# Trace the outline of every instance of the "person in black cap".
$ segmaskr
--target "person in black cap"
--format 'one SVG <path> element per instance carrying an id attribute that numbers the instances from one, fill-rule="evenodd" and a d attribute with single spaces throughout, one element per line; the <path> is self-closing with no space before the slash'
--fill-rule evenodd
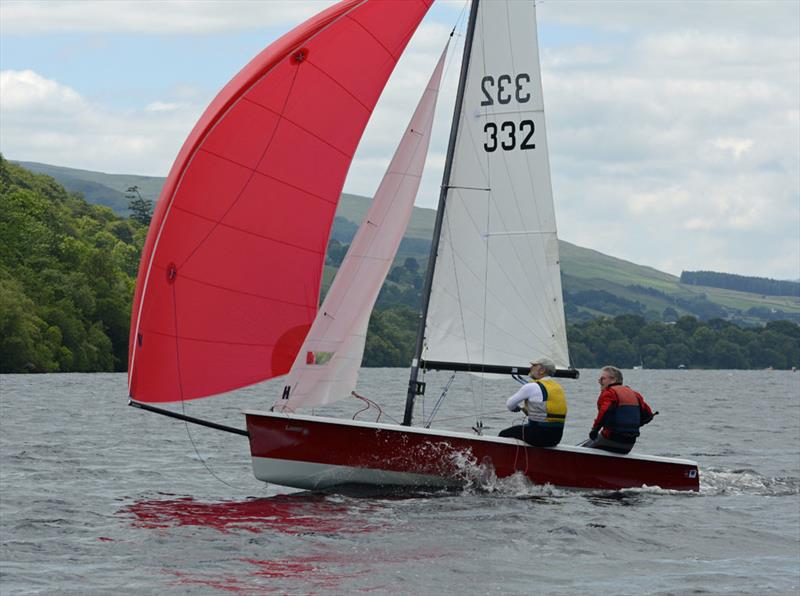
<path id="1" fill-rule="evenodd" d="M 549 447 L 557 445 L 562 437 L 567 410 L 567 402 L 563 388 L 550 376 L 555 374 L 556 367 L 553 361 L 547 358 L 540 358 L 531 362 L 530 376 L 534 381 L 526 384 L 515 394 L 508 399 L 506 404 L 508 409 L 513 412 L 524 411 L 527 416 L 526 422 L 521 425 L 515 425 L 501 431 L 498 436 L 516 438 L 538 447 Z"/>

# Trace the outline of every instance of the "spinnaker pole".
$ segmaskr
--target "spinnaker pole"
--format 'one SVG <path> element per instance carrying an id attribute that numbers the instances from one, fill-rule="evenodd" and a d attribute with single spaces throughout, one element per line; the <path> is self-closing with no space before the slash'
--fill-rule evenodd
<path id="1" fill-rule="evenodd" d="M 223 431 L 244 436 L 249 437 L 248 431 L 193 417 L 166 409 L 160 408 L 130 399 L 128 405 L 134 407 L 196 424 Z"/>
<path id="2" fill-rule="evenodd" d="M 451 127 L 449 142 L 439 199 L 426 276 L 422 297 L 415 348 L 411 365 L 411 369 L 403 421 L 403 425 L 410 426 L 412 422 L 415 397 L 420 393 L 418 379 L 421 357 L 424 341 L 425 329 L 434 272 L 448 191 L 458 131 L 458 126 L 461 118 L 463 101 L 478 10 L 479 0 L 473 0 L 469 17 L 462 60 L 459 82 Z"/>

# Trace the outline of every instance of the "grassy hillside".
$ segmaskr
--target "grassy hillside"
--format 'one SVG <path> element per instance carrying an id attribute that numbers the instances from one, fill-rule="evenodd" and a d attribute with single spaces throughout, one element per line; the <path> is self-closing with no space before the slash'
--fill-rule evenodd
<path id="1" fill-rule="evenodd" d="M 638 314 L 661 320 L 666 309 L 673 308 L 678 316 L 691 315 L 706 319 L 717 316 L 748 324 L 759 324 L 769 320 L 785 318 L 800 322 L 800 299 L 786 296 L 768 296 L 704 286 L 682 284 L 679 277 L 559 240 L 562 274 L 562 283 L 570 320 L 583 320 L 596 316 L 625 314 L 633 311 L 626 302 L 641 304 Z M 395 264 L 401 264 L 407 256 L 413 256 L 422 264 L 426 263 L 435 217 L 435 210 L 415 207 L 405 239 Z M 354 223 L 359 223 L 369 205 L 369 198 L 344 194 L 336 214 Z M 590 304 L 579 304 L 582 292 L 606 292 L 622 300 L 616 308 L 604 301 L 595 308 Z M 413 247 L 409 246 L 411 238 L 417 241 Z"/>
<path id="2" fill-rule="evenodd" d="M 34 162 L 13 162 L 33 172 L 51 176 L 69 192 L 80 193 L 88 203 L 109 206 L 116 214 L 125 216 L 129 215 L 128 206 L 128 200 L 125 196 L 127 189 L 133 186 L 137 186 L 143 198 L 156 201 L 166 179 L 160 177 L 155 177 L 120 174 L 110 174 L 50 165 Z"/>
<path id="3" fill-rule="evenodd" d="M 800 322 L 800 300 L 794 297 L 775 297 L 702 286 L 681 284 L 678 277 L 560 240 L 560 249 L 563 287 L 569 320 L 578 321 L 602 315 L 638 314 L 653 320 L 660 320 L 672 310 L 679 316 L 690 315 L 705 319 L 720 317 L 746 324 L 757 324 L 784 318 Z M 145 199 L 157 199 L 165 178 L 100 173 L 31 162 L 20 162 L 24 167 L 53 177 L 69 191 L 81 193 L 91 203 L 109 206 L 118 214 L 128 215 L 125 192 L 128 187 L 136 185 Z M 424 267 L 427 261 L 435 216 L 435 210 L 415 207 L 405 236 L 394 265 L 401 265 L 407 257 L 413 257 Z M 332 236 L 347 244 L 369 206 L 370 198 L 344 193 L 341 198 Z M 325 279 L 327 286 L 336 269 L 326 266 Z"/>

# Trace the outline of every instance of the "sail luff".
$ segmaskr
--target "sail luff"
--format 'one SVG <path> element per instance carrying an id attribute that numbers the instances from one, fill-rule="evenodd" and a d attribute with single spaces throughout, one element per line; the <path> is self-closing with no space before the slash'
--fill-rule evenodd
<path id="1" fill-rule="evenodd" d="M 408 426 L 412 424 L 414 401 L 418 391 L 417 387 L 419 371 L 419 364 L 423 347 L 427 314 L 439 242 L 447 197 L 449 190 L 448 185 L 450 177 L 458 132 L 458 124 L 461 118 L 463 100 L 478 10 L 479 0 L 473 0 L 468 21 L 457 93 L 451 126 L 445 165 L 443 175 L 425 281 L 421 297 L 421 303 L 415 347 L 412 360 L 403 420 L 402 424 Z"/>

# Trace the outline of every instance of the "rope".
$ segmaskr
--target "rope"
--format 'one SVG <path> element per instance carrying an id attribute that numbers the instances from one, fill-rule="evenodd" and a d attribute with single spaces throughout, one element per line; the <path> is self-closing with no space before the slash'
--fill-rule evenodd
<path id="1" fill-rule="evenodd" d="M 233 485 L 223 479 L 212 470 L 205 459 L 201 456 L 198 448 L 191 434 L 188 421 L 184 421 L 187 435 L 191 443 L 198 458 L 211 476 L 228 487 L 241 492 L 245 492 L 251 490 L 251 489 Z M 186 416 L 185 405 L 185 400 L 181 399 L 182 413 Z"/>
<path id="2" fill-rule="evenodd" d="M 175 347 L 177 363 L 178 378 L 178 382 L 181 398 L 180 402 L 181 404 L 182 413 L 186 415 L 184 392 L 180 362 L 180 351 L 178 327 L 178 313 L 176 292 L 174 284 L 172 284 L 172 302 L 174 317 L 175 339 Z M 197 457 L 211 476 L 223 484 L 235 490 L 244 492 L 246 489 L 232 485 L 216 474 L 210 467 L 205 459 L 201 456 L 198 448 L 190 432 L 188 421 L 184 421 L 185 426 L 188 437 Z"/>
<path id="3" fill-rule="evenodd" d="M 381 406 L 372 400 L 364 396 L 360 395 L 353 390 L 350 395 L 366 403 L 366 406 L 360 410 L 359 410 L 353 415 L 352 420 L 355 420 L 357 415 L 373 407 L 378 410 L 378 415 L 375 422 L 379 422 L 381 416 L 385 414 L 382 409 Z M 397 421 L 387 415 L 393 422 L 397 422 Z"/>

